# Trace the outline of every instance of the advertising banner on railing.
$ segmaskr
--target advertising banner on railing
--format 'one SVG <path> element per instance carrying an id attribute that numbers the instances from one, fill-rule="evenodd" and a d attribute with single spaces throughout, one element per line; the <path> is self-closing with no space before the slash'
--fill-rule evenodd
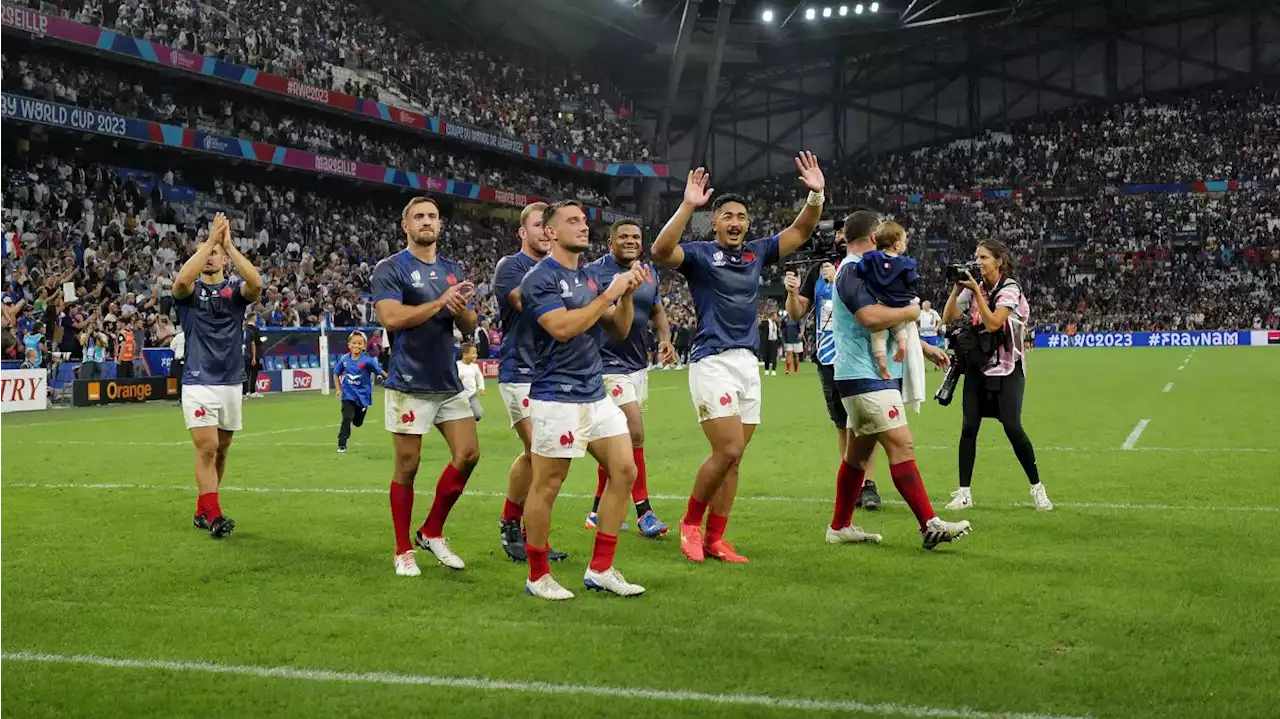
<path id="1" fill-rule="evenodd" d="M 545 198 L 453 180 L 448 180 L 359 161 L 320 155 L 307 151 L 247 140 L 216 135 L 189 128 L 153 122 L 5 92 L 2 103 L 4 119 L 36 123 L 145 142 L 233 158 L 409 188 L 483 202 L 522 207 Z M 608 223 L 624 218 L 637 219 L 626 214 L 594 207 L 586 207 L 588 219 Z"/>
<path id="2" fill-rule="evenodd" d="M 1216 330 L 1212 331 L 1104 332 L 1079 332 L 1072 334 L 1038 332 L 1035 337 L 1035 348 L 1153 347 L 1221 347 L 1244 346 L 1280 346 L 1280 332 L 1240 330 Z"/>
<path id="3" fill-rule="evenodd" d="M 44 369 L 17 369 L 0 371 L 0 412 L 43 410 L 48 409 L 48 371 Z"/>
<path id="4" fill-rule="evenodd" d="M 8 28 L 118 54 L 184 71 L 212 77 L 365 116 L 501 151 L 522 155 L 605 175 L 636 177 L 667 177 L 669 166 L 632 162 L 608 163 L 562 151 L 405 109 L 331 90 L 229 63 L 213 58 L 177 49 L 28 9 L 6 4 L 3 8 L 3 25 Z"/>

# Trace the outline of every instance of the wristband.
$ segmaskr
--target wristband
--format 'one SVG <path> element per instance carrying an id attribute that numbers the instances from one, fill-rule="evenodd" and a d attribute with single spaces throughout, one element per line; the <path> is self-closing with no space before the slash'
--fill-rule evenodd
<path id="1" fill-rule="evenodd" d="M 806 201 L 806 204 L 810 206 L 820 206 L 824 204 L 825 200 L 824 192 L 820 191 L 810 191 Z"/>

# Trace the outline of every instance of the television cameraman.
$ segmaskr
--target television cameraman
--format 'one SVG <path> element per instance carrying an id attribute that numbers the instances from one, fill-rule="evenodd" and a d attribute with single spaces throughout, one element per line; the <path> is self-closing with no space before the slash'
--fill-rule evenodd
<path id="1" fill-rule="evenodd" d="M 1034 508 L 1048 512 L 1053 506 L 1039 477 L 1033 445 L 1022 427 L 1021 414 L 1025 385 L 1024 348 L 1023 339 L 1029 316 L 1029 304 L 1014 277 L 1016 266 L 1010 249 L 1002 239 L 994 238 L 979 242 L 973 264 L 947 267 L 947 279 L 954 283 L 941 320 L 951 328 L 948 334 L 956 351 L 956 365 L 965 378 L 962 402 L 963 420 L 959 445 L 959 486 L 946 508 L 956 510 L 973 506 L 970 487 L 976 456 L 976 442 L 983 417 L 999 419 L 1028 480 Z M 938 396 L 944 404 L 951 400 L 941 398 L 949 380 L 953 389 L 956 376 L 949 374 Z M 980 274 L 981 284 L 972 276 L 975 270 Z"/>

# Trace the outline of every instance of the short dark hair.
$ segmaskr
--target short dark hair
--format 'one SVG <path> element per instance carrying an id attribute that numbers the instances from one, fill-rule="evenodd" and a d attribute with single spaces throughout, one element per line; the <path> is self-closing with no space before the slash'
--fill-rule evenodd
<path id="1" fill-rule="evenodd" d="M 715 215 L 726 203 L 735 202 L 741 204 L 746 208 L 749 207 L 746 198 L 736 193 L 724 193 L 715 199 L 712 204 L 712 211 Z"/>
<path id="2" fill-rule="evenodd" d="M 410 211 L 415 205 L 423 203 L 430 203 L 435 207 L 438 213 L 440 212 L 440 208 L 437 202 L 433 198 L 426 196 L 418 196 L 411 199 L 406 205 L 402 211 L 402 220 L 406 220 Z"/>
<path id="3" fill-rule="evenodd" d="M 567 199 L 546 206 L 542 211 L 543 227 L 549 226 L 559 210 L 571 206 L 576 207 L 585 212 L 583 203 L 572 199 Z"/>
<path id="4" fill-rule="evenodd" d="M 843 228 L 846 241 L 851 241 L 866 237 L 871 237 L 881 222 L 879 214 L 869 209 L 860 209 L 847 216 L 844 221 Z"/>
<path id="5" fill-rule="evenodd" d="M 1016 277 L 1016 264 L 1012 251 L 1004 237 L 998 235 L 978 242 L 978 247 L 986 248 L 1001 264 L 1001 276 L 1011 278 Z"/>
<path id="6" fill-rule="evenodd" d="M 625 219 L 620 219 L 612 223 L 609 233 L 612 238 L 622 226 L 634 226 L 643 232 L 643 229 L 637 221 L 623 218 Z"/>

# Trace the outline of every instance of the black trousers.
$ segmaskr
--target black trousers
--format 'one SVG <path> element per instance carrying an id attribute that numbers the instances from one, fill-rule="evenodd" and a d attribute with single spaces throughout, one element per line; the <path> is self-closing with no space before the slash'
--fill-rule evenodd
<path id="1" fill-rule="evenodd" d="M 1009 376 L 1001 377 L 988 377 L 977 371 L 971 370 L 965 375 L 962 402 L 963 420 L 959 448 L 959 486 L 970 487 L 976 458 L 976 442 L 983 417 L 989 417 L 998 419 L 1031 485 L 1040 483 L 1033 445 L 1022 426 L 1021 414 L 1025 384 L 1025 376 L 1020 361 Z"/>
<path id="2" fill-rule="evenodd" d="M 252 364 L 246 363 L 245 367 L 246 371 L 246 379 L 242 388 L 242 395 L 248 395 L 256 391 L 256 381 L 258 373 L 261 369 L 261 365 L 257 364 Z"/>
<path id="3" fill-rule="evenodd" d="M 761 341 L 764 366 L 764 371 L 776 371 L 778 356 L 779 342 L 765 339 Z"/>
<path id="4" fill-rule="evenodd" d="M 342 421 L 338 436 L 338 445 L 344 448 L 350 436 L 352 426 L 358 427 L 362 426 L 369 407 L 362 406 L 357 402 L 349 400 L 342 400 Z"/>
<path id="5" fill-rule="evenodd" d="M 134 367 L 134 363 L 131 361 L 123 361 L 117 360 L 117 378 L 132 378 L 135 376 Z"/>

